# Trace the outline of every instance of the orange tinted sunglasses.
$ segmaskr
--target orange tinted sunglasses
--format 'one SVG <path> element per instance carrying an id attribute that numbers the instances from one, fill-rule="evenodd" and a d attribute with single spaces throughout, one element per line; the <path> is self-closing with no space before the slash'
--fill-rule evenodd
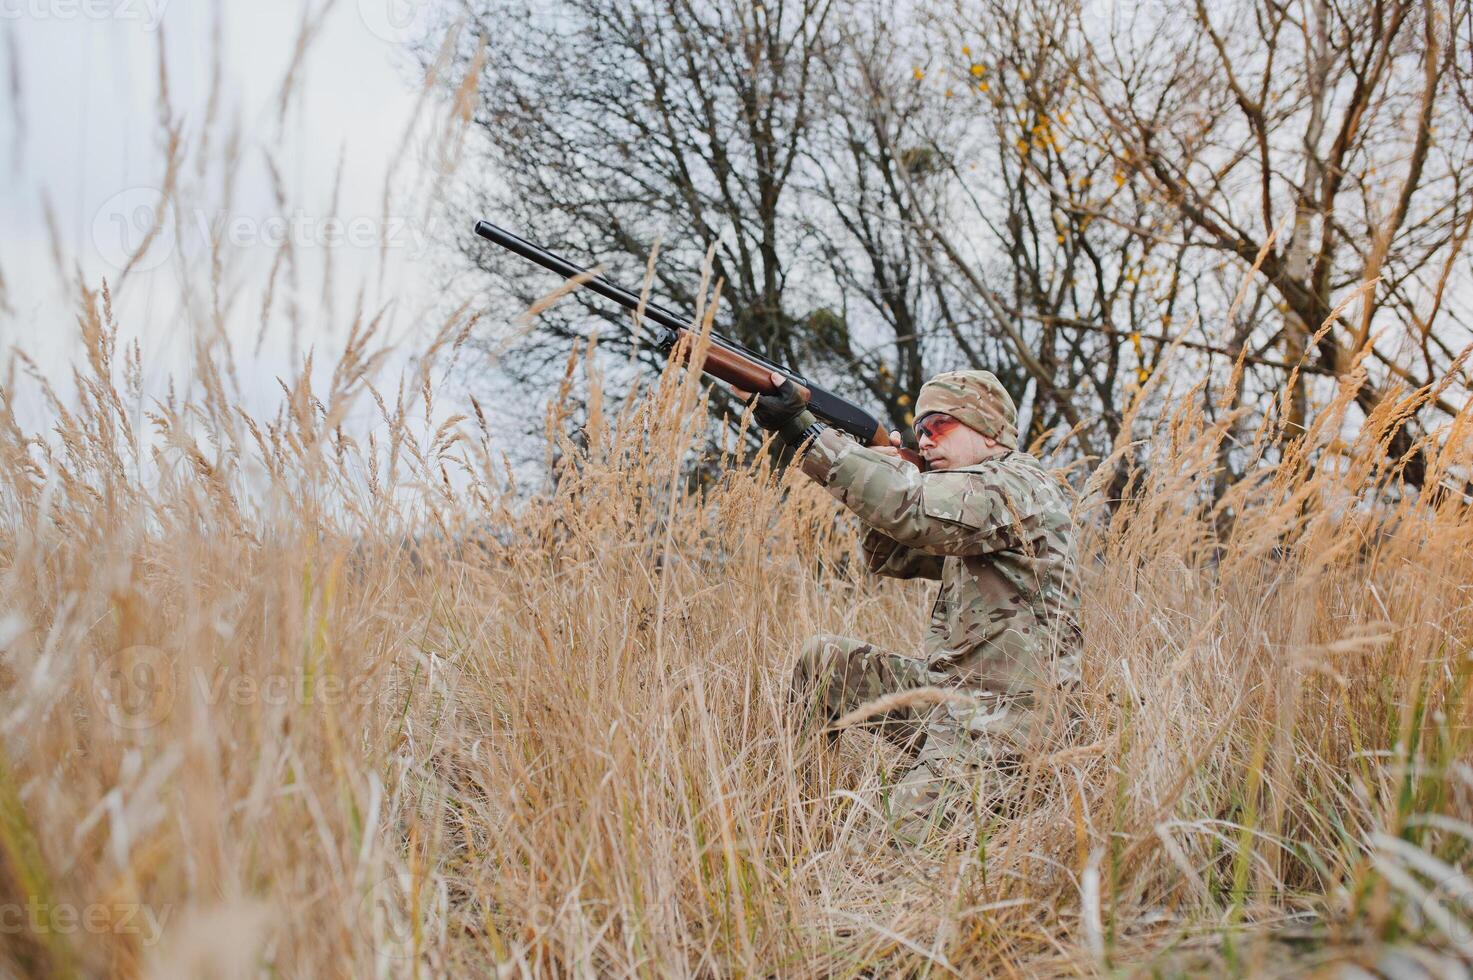
<path id="1" fill-rule="evenodd" d="M 957 426 L 961 425 L 960 421 L 946 413 L 934 412 L 926 415 L 916 421 L 913 426 L 914 433 L 918 441 L 923 438 L 929 438 L 933 443 L 938 442 L 948 433 Z"/>

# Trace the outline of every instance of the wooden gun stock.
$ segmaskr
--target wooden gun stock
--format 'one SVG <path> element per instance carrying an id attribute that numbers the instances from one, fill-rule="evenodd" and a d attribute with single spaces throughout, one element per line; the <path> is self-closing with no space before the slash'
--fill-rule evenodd
<path id="1" fill-rule="evenodd" d="M 772 393 L 777 387 L 771 380 L 772 369 L 718 344 L 712 343 L 707 350 L 701 368 L 703 372 L 744 391 L 758 393 Z M 680 354 L 682 364 L 689 364 L 690 354 L 688 345 L 694 336 L 687 331 L 681 331 L 688 340 L 684 352 Z M 810 399 L 811 393 L 807 387 L 795 381 L 805 402 Z"/>
<path id="2" fill-rule="evenodd" d="M 746 392 L 771 393 L 779 387 L 771 380 L 772 370 L 769 366 L 757 363 L 740 353 L 714 343 L 708 347 L 701 368 L 703 372 Z M 889 433 L 884 424 L 878 424 L 869 438 L 868 445 L 877 448 L 892 448 Z M 897 449 L 901 458 L 923 471 L 927 469 L 925 459 L 913 449 L 902 447 Z M 692 333 L 682 330 L 683 339 L 678 355 L 684 364 L 689 364 Z M 810 400 L 811 394 L 809 389 L 796 380 L 791 379 L 798 388 L 805 402 Z"/>

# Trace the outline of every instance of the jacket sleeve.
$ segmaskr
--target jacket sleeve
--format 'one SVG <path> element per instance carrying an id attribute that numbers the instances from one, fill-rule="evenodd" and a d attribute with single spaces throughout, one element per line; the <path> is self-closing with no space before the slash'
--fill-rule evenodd
<path id="1" fill-rule="evenodd" d="M 965 471 L 924 473 L 897 457 L 881 454 L 860 445 L 827 428 L 813 441 L 803 459 L 803 469 L 864 522 L 904 547 L 935 556 L 986 554 L 1017 546 L 1038 505 L 1034 495 L 1015 481 L 994 478 L 986 472 Z"/>
<path id="2" fill-rule="evenodd" d="M 901 545 L 884 533 L 874 528 L 867 528 L 861 543 L 869 571 L 882 576 L 904 579 L 914 578 L 937 579 L 941 577 L 943 561 L 940 557 L 915 550 Z"/>

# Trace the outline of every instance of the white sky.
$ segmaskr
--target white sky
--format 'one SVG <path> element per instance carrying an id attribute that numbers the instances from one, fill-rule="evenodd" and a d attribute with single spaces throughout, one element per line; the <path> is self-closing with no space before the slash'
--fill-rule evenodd
<path id="1" fill-rule="evenodd" d="M 166 51 L 171 101 L 190 149 L 181 178 L 183 213 L 172 213 L 179 243 L 158 242 L 116 296 L 125 341 L 141 342 L 148 395 L 187 385 L 194 332 L 208 325 L 210 271 L 204 242 L 213 235 L 230 241 L 224 291 L 234 299 L 225 328 L 237 358 L 240 399 L 253 414 L 269 414 L 281 400 L 276 378 L 293 376 L 306 346 L 317 348 L 319 369 L 330 364 L 344 341 L 358 287 L 370 312 L 388 306 L 388 333 L 403 363 L 461 293 L 452 275 L 458 260 L 437 244 L 444 238 L 425 190 L 443 105 L 419 103 L 421 74 L 403 42 L 423 35 L 431 0 L 0 0 L 0 267 L 12 312 L 0 311 L 0 371 L 19 346 L 54 380 L 63 380 L 79 354 L 73 295 L 54 256 L 46 206 L 53 214 L 61 269 L 95 287 L 104 275 L 115 281 L 156 200 L 163 172 L 158 115 L 158 51 Z M 259 355 L 256 346 L 268 274 L 282 233 L 292 241 L 300 268 L 295 286 L 281 278 Z M 280 119 L 276 99 L 306 16 L 325 4 L 327 12 L 306 56 L 288 113 Z M 243 165 L 232 202 L 225 207 L 218 153 L 233 120 L 240 120 Z M 504 399 L 499 428 L 512 433 L 538 430 L 543 397 Z M 223 78 L 209 161 L 200 169 L 197 156 L 217 59 Z M 383 187 L 411 128 L 413 133 L 392 184 L 395 190 L 384 221 Z M 274 203 L 267 167 L 268 150 L 285 187 L 286 207 Z M 22 417 L 31 429 L 45 427 L 39 404 Z M 344 176 L 336 209 L 330 201 L 340 158 Z M 373 424 L 372 407 L 364 403 L 351 423 Z M 219 59 L 212 40 L 218 16 L 222 41 Z M 325 294 L 322 280 L 331 263 L 333 288 Z M 193 295 L 192 315 L 180 309 L 185 294 Z M 293 343 L 291 307 L 302 330 Z"/>
<path id="2" fill-rule="evenodd" d="M 156 206 L 164 168 L 157 109 L 159 45 L 166 50 L 171 100 L 190 149 L 181 177 L 183 213 L 169 209 L 179 242 L 158 241 L 117 293 L 124 338 L 141 340 L 149 392 L 187 381 L 192 335 L 209 317 L 180 315 L 186 282 L 205 311 L 210 301 L 207 238 L 228 240 L 227 289 L 236 299 L 226 330 L 238 357 L 242 398 L 253 412 L 269 411 L 281 400 L 275 377 L 291 375 L 295 363 L 288 305 L 298 304 L 302 348 L 315 344 L 321 359 L 333 359 L 345 338 L 356 291 L 364 284 L 370 310 L 390 302 L 390 334 L 404 347 L 440 320 L 433 313 L 445 307 L 446 253 L 438 247 L 425 194 L 425 128 L 441 109 L 433 102 L 417 110 L 420 73 L 401 43 L 419 29 L 415 0 L 340 0 L 330 5 L 303 65 L 296 101 L 282 122 L 275 104 L 308 8 L 322 8 L 306 0 L 0 0 L 0 261 L 13 313 L 0 313 L 0 358 L 18 345 L 55 379 L 80 357 L 73 303 L 53 256 L 46 209 L 52 208 L 63 266 L 80 269 L 90 287 L 117 276 Z M 283 234 L 292 242 L 300 268 L 295 292 L 283 276 L 275 288 L 274 311 L 258 357 L 254 355 L 268 274 Z M 217 58 L 212 39 L 217 15 L 222 36 L 220 121 L 212 128 L 212 161 L 201 170 L 196 159 Z M 240 119 L 243 163 L 231 207 L 225 208 L 219 152 L 234 117 Z M 411 123 L 421 126 L 396 174 L 388 221 L 383 221 L 383 184 Z M 287 207 L 274 203 L 266 161 L 268 148 L 286 189 Z M 332 189 L 341 156 L 342 185 L 333 226 Z M 331 262 L 331 304 L 321 285 Z M 379 241 L 388 240 L 381 283 Z"/>

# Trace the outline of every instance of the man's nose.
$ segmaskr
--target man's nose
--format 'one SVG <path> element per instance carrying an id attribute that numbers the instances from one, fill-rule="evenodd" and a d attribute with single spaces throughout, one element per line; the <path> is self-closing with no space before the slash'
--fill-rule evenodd
<path id="1" fill-rule="evenodd" d="M 918 433 L 918 448 L 924 450 L 933 447 L 935 444 L 927 432 Z"/>

